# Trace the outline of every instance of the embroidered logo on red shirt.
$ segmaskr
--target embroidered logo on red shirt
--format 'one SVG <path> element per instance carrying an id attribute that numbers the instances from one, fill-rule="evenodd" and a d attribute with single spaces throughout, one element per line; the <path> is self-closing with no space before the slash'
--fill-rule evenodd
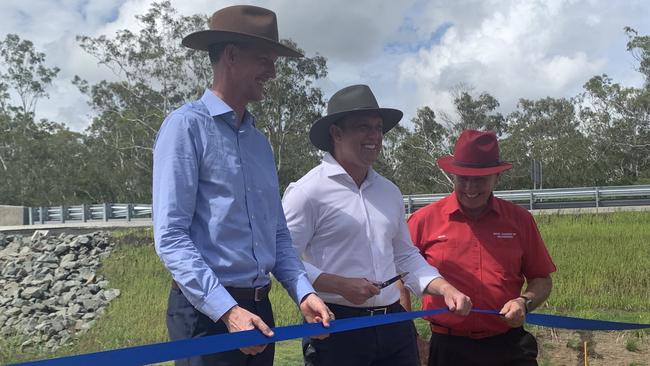
<path id="1" fill-rule="evenodd" d="M 493 232 L 493 234 L 496 238 L 501 239 L 513 239 L 516 235 L 518 233 L 508 232 Z"/>

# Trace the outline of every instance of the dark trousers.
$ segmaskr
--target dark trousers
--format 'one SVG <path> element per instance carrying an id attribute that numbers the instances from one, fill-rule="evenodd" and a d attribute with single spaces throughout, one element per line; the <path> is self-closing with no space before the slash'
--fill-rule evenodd
<path id="1" fill-rule="evenodd" d="M 223 321 L 215 322 L 195 308 L 185 297 L 179 289 L 172 288 L 168 299 L 167 324 L 169 335 L 171 341 L 227 333 L 227 327 Z M 233 365 L 260 366 L 273 365 L 274 353 L 274 344 L 268 344 L 263 352 L 253 356 L 247 355 L 238 350 L 200 356 L 175 361 L 176 366 L 228 366 Z M 239 306 L 261 317 L 268 326 L 275 327 L 270 300 L 266 299 L 258 302 L 251 300 L 237 300 Z"/>
<path id="2" fill-rule="evenodd" d="M 537 343 L 534 337 L 522 328 L 514 328 L 501 335 L 480 339 L 432 333 L 428 366 L 455 366 L 459 365 L 476 366 L 537 366 L 536 358 L 538 351 Z"/>
<path id="3" fill-rule="evenodd" d="M 307 338 L 303 339 L 303 353 L 306 366 L 326 366 L 330 365 L 337 366 L 419 366 L 419 358 L 416 341 L 416 332 L 412 320 L 402 322 L 344 332 L 330 334 L 328 338 L 321 340 Z M 347 307 L 331 304 L 326 304 L 335 315 L 336 319 L 341 319 L 359 316 L 366 316 L 370 314 Z M 397 303 L 390 306 L 388 313 L 401 312 L 406 311 Z"/>

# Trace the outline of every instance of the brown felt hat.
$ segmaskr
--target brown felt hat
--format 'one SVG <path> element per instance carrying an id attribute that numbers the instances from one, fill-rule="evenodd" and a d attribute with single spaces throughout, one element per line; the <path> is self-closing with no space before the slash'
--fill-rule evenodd
<path id="1" fill-rule="evenodd" d="M 261 7 L 246 5 L 237 5 L 220 9 L 211 16 L 208 30 L 200 31 L 192 33 L 183 38 L 182 45 L 194 49 L 207 51 L 211 45 L 225 42 L 260 43 L 272 49 L 280 56 L 293 57 L 300 57 L 304 55 L 292 48 L 281 44 L 279 40 L 276 14 L 272 11 Z"/>

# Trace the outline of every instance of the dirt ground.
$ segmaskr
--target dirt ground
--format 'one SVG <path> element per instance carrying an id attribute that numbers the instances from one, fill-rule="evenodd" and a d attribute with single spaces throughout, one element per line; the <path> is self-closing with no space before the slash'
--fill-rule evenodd
<path id="1" fill-rule="evenodd" d="M 650 334 L 641 331 L 609 332 L 573 331 L 541 328 L 532 330 L 537 339 L 539 347 L 538 362 L 540 366 L 643 366 L 650 366 Z M 424 349 L 428 354 L 428 345 L 420 340 L 418 344 L 422 356 Z M 587 341 L 587 364 L 584 359 L 584 345 Z M 423 365 L 426 365 L 426 358 L 423 358 Z"/>
<path id="2" fill-rule="evenodd" d="M 650 335 L 641 331 L 609 332 L 574 331 L 549 329 L 545 328 L 534 332 L 538 340 L 540 351 L 538 358 L 540 365 L 555 366 L 582 366 L 586 365 L 595 366 L 616 366 L 620 365 L 633 366 L 650 365 Z M 584 345 L 587 341 L 587 364 L 584 359 Z"/>

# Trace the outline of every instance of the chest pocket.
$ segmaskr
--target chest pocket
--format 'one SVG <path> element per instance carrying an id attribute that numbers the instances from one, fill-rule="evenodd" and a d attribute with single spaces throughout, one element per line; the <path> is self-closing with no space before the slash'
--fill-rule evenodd
<path id="1" fill-rule="evenodd" d="M 487 245 L 484 245 L 484 252 L 483 259 L 489 267 L 494 269 L 495 272 L 501 273 L 507 276 L 519 276 L 522 271 L 523 255 L 523 251 L 521 246 L 520 239 L 516 233 L 494 233 L 486 242 Z"/>

